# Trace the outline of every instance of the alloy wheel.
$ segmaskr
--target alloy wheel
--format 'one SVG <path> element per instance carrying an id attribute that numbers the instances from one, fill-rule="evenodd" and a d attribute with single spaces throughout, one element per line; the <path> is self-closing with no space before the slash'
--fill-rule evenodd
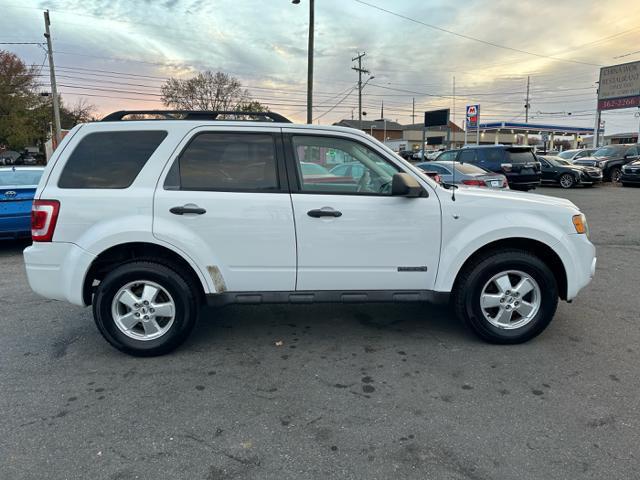
<path id="1" fill-rule="evenodd" d="M 510 270 L 496 274 L 486 283 L 481 292 L 480 301 L 481 310 L 486 320 L 492 325 L 501 329 L 515 329 L 523 327 L 533 319 L 541 308 L 541 290 L 537 283 L 532 276 L 524 272 L 515 270 Z"/>
<path id="2" fill-rule="evenodd" d="M 176 309 L 174 300 L 166 289 L 157 283 L 145 280 L 141 280 L 128 283 L 119 289 L 112 301 L 112 314 L 114 322 L 118 329 L 127 336 L 136 340 L 148 341 L 156 339 L 162 336 L 170 329 L 174 322 Z"/>

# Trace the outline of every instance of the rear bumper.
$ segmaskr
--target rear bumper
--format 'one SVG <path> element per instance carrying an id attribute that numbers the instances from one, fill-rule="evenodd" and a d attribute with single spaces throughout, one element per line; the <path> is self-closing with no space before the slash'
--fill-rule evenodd
<path id="1" fill-rule="evenodd" d="M 31 219 L 30 214 L 28 215 L 8 217 L 0 218 L 0 238 L 21 238 L 30 237 L 31 233 Z"/>
<path id="2" fill-rule="evenodd" d="M 96 257 L 73 243 L 59 242 L 48 242 L 44 243 L 36 242 L 24 250 L 25 267 L 29 284 L 34 292 L 46 298 L 66 301 L 76 305 L 84 306 L 83 295 L 83 289 L 85 274 Z"/>

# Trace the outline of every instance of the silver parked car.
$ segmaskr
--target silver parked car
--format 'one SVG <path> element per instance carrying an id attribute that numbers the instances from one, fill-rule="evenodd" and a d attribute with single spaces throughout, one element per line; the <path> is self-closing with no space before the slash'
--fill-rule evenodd
<path id="1" fill-rule="evenodd" d="M 504 175 L 488 171 L 474 165 L 455 162 L 431 161 L 415 165 L 425 171 L 436 171 L 440 176 L 443 183 L 452 183 L 473 186 L 503 189 L 508 187 L 507 179 Z M 453 166 L 455 166 L 455 180 L 453 173 Z"/>
<path id="2" fill-rule="evenodd" d="M 592 156 L 596 149 L 573 149 L 571 150 L 567 150 L 557 153 L 556 156 L 564 160 L 567 160 L 571 162 L 575 160 L 583 158 Z"/>

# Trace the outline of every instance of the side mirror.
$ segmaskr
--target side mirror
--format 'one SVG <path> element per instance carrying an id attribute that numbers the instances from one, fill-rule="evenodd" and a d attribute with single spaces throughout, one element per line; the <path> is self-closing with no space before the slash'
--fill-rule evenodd
<path id="1" fill-rule="evenodd" d="M 417 197 L 422 196 L 423 188 L 414 177 L 407 173 L 397 173 L 392 176 L 391 196 Z"/>

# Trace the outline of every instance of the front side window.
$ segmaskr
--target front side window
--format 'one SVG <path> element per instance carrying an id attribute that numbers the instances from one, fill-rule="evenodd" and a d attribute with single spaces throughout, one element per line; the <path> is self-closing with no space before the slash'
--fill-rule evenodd
<path id="1" fill-rule="evenodd" d="M 218 132 L 197 133 L 186 147 L 169 173 L 165 182 L 165 189 L 173 189 L 207 191 L 253 191 L 258 190 L 271 191 L 278 190 L 279 186 L 278 182 L 274 138 L 271 134 L 253 134 Z"/>
<path id="2" fill-rule="evenodd" d="M 346 139 L 315 136 L 294 136 L 292 139 L 301 190 L 310 193 L 365 194 L 390 195 L 392 176 L 399 170 L 381 156 L 360 143 Z M 351 168 L 348 172 L 338 171 L 332 171 L 328 168 L 336 157 L 348 160 Z"/>
<path id="3" fill-rule="evenodd" d="M 149 159 L 167 135 L 167 131 L 117 131 L 115 132 L 97 132 L 88 134 L 80 141 L 71 154 L 62 171 L 58 184 L 59 188 L 116 189 L 128 188 L 133 182 Z"/>

